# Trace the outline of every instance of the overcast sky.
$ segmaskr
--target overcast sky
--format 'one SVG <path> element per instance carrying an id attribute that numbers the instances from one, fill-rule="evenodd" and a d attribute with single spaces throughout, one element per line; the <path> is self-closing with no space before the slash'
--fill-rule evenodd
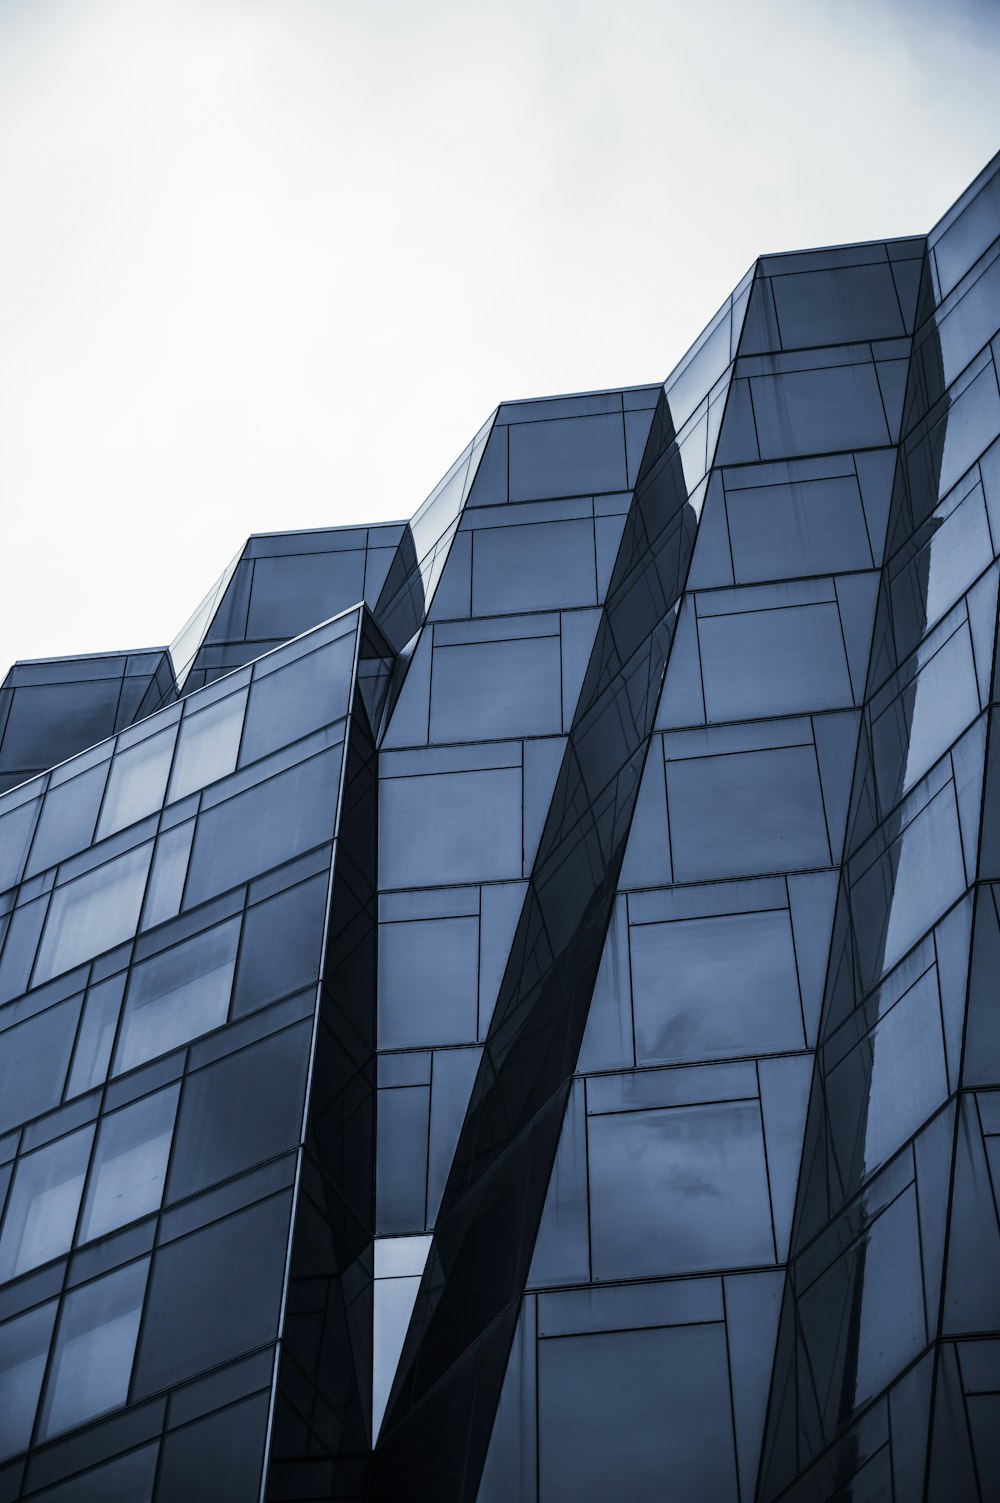
<path id="1" fill-rule="evenodd" d="M 12 659 L 168 643 L 248 533 L 407 517 L 500 399 L 661 380 L 759 252 L 927 230 L 1000 145 L 1000 5 L 916 0 L 471 0 L 0 0 L 0 675 Z"/>

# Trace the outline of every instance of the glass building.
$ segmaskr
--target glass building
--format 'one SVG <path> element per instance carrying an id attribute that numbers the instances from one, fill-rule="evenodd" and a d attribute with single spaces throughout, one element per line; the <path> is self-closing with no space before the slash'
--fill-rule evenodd
<path id="1" fill-rule="evenodd" d="M 171 648 L 15 665 L 0 698 L 0 1503 L 251 1503 L 255 1500 L 426 1500 L 430 1503 L 800 1503 L 995 1499 L 1000 1477 L 1000 647 L 1000 158 L 927 236 L 761 257 L 664 385 L 501 404 L 408 524 L 252 536 Z"/>

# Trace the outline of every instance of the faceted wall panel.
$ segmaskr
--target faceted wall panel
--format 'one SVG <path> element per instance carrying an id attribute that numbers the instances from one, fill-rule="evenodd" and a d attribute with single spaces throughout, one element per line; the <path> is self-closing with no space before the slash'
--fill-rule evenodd
<path id="1" fill-rule="evenodd" d="M 427 1500 L 434 1503 L 807 1502 L 853 1498 L 985 1503 L 996 1491 L 1000 1410 L 1000 841 L 1000 636 L 1000 159 L 927 236 L 760 258 L 664 384 L 500 404 L 408 523 L 251 537 L 169 650 L 14 666 L 0 691 L 0 1279 L 0 1500 Z"/>

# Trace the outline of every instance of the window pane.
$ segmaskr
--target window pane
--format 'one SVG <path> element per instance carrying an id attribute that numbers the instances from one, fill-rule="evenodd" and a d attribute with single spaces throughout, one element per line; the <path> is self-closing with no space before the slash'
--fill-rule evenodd
<path id="1" fill-rule="evenodd" d="M 112 767 L 96 838 L 101 839 L 150 814 L 162 804 L 173 751 L 175 727 L 171 727 L 116 755 Z"/>
<path id="2" fill-rule="evenodd" d="M 179 1090 L 176 1084 L 105 1118 L 101 1124 L 80 1233 L 81 1242 L 96 1237 L 158 1209 L 161 1201 Z"/>
<path id="3" fill-rule="evenodd" d="M 150 877 L 143 919 L 143 929 L 149 929 L 177 915 L 180 910 L 191 845 L 196 821 L 190 820 L 160 834 Z"/>
<path id="4" fill-rule="evenodd" d="M 86 1092 L 104 1081 L 107 1076 L 125 982 L 123 973 L 91 988 L 86 1001 L 83 1020 L 71 1071 L 68 1092 L 70 1097 Z"/>
<path id="5" fill-rule="evenodd" d="M 241 1051 L 187 1077 L 170 1172 L 170 1201 L 185 1197 L 293 1148 L 300 1141 L 306 1072 L 312 1025 L 303 1023 Z"/>
<path id="6" fill-rule="evenodd" d="M 522 856 L 521 804 L 521 773 L 518 767 L 386 779 L 380 784 L 379 803 L 380 874 L 384 887 L 431 885 L 520 877 Z"/>
<path id="7" fill-rule="evenodd" d="M 356 638 L 352 631 L 347 635 L 312 653 L 255 680 L 251 687 L 239 763 L 245 765 L 340 718 L 347 710 Z"/>
<path id="8" fill-rule="evenodd" d="M 243 1015 L 315 981 L 319 974 L 328 881 L 325 873 L 247 909 L 233 1009 L 235 1016 Z"/>
<path id="9" fill-rule="evenodd" d="M 30 1439 L 56 1312 L 56 1301 L 0 1326 L 0 1457 L 9 1456 L 27 1447 Z"/>
<path id="10" fill-rule="evenodd" d="M 507 611 L 537 611 L 596 603 L 596 570 L 593 520 L 570 520 L 480 529 L 476 532 L 473 559 L 473 610 L 476 615 L 500 614 Z"/>
<path id="11" fill-rule="evenodd" d="M 79 1424 L 126 1401 L 149 1261 L 144 1259 L 70 1293 L 65 1297 L 42 1412 L 40 1432 L 44 1438 Z"/>
<path id="12" fill-rule="evenodd" d="M 134 934 L 138 921 L 153 845 L 148 842 L 58 889 L 53 893 L 35 975 L 36 984 L 108 949 Z"/>
<path id="13" fill-rule="evenodd" d="M 541 1503 L 607 1503 L 611 1500 L 669 1498 L 672 1503 L 699 1503 L 737 1497 L 725 1328 L 721 1322 L 586 1335 L 538 1342 L 539 1377 Z"/>
<path id="14" fill-rule="evenodd" d="M 34 1017 L 5 1032 L 0 1050 L 0 1133 L 57 1105 L 61 1097 L 80 1013 L 81 999 L 75 997 Z"/>
<path id="15" fill-rule="evenodd" d="M 141 1350 L 136 1365 L 136 1396 L 147 1395 L 276 1338 L 288 1231 L 289 1197 L 281 1194 L 162 1248 L 156 1256 Z"/>
<path id="16" fill-rule="evenodd" d="M 556 733 L 560 731 L 560 638 L 554 636 L 434 647 L 430 708 L 430 736 L 434 742 L 461 741 Z"/>
<path id="17" fill-rule="evenodd" d="M 70 854 L 86 848 L 92 840 L 108 771 L 106 762 L 48 791 L 44 801 L 26 870 L 28 876 L 53 866 Z"/>
<path id="18" fill-rule="evenodd" d="M 810 746 L 779 748 L 667 762 L 667 776 L 670 834 L 676 879 L 683 882 L 723 876 L 747 875 L 829 865 L 830 859 L 815 753 Z"/>
<path id="19" fill-rule="evenodd" d="M 241 923 L 239 916 L 138 965 L 133 972 L 126 1000 L 125 1014 L 115 1062 L 115 1073 L 126 1071 L 224 1023 L 227 1017 Z"/>
<path id="20" fill-rule="evenodd" d="M 182 722 L 178 747 L 170 782 L 169 799 L 175 801 L 227 775 L 235 769 L 246 701 L 245 690 L 194 714 L 187 714 Z"/>
<path id="21" fill-rule="evenodd" d="M 378 1032 L 380 1049 L 473 1041 L 477 1032 L 478 946 L 478 919 L 472 916 L 380 924 L 378 976 Z"/>
<path id="22" fill-rule="evenodd" d="M 188 878 L 186 904 L 189 908 L 332 838 L 341 762 L 340 746 L 298 765 L 208 810 L 199 817 Z"/>
<path id="23" fill-rule="evenodd" d="M 0 1281 L 11 1279 L 67 1251 L 71 1247 L 94 1131 L 92 1125 L 21 1159 L 16 1171 L 0 1243 Z"/>
<path id="24" fill-rule="evenodd" d="M 738 1101 L 629 1112 L 589 1118 L 588 1129 L 594 1275 L 600 1278 L 664 1275 L 773 1262 L 774 1252 L 760 1113 L 757 1101 Z"/>
<path id="25" fill-rule="evenodd" d="M 787 911 L 767 911 L 634 926 L 630 932 L 631 961 L 637 1049 L 640 1063 L 722 1058 L 803 1047 L 803 1035 L 792 935 Z"/>

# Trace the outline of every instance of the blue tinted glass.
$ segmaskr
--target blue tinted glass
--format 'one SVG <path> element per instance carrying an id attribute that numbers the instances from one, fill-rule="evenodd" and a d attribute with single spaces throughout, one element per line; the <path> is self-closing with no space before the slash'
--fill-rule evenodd
<path id="1" fill-rule="evenodd" d="M 637 1056 L 639 1063 L 729 1057 L 803 1047 L 803 1038 L 794 949 L 787 911 L 727 915 L 632 927 L 630 937 Z"/>
<path id="2" fill-rule="evenodd" d="M 176 729 L 173 726 L 116 755 L 113 761 L 97 834 L 97 839 L 102 839 L 120 829 L 139 820 L 160 807 L 163 801 L 172 760 Z"/>
<path id="3" fill-rule="evenodd" d="M 170 1148 L 179 1088 L 175 1086 L 156 1093 L 104 1118 L 101 1124 L 80 1229 L 81 1240 L 86 1241 L 159 1209 Z"/>
<path id="4" fill-rule="evenodd" d="M 716 1323 L 545 1340 L 538 1343 L 541 1503 L 604 1503 L 613 1498 L 656 1498 L 668 1485 L 670 1498 L 689 1503 L 734 1497 L 736 1489 L 724 1326 Z"/>
<path id="5" fill-rule="evenodd" d="M 386 779 L 380 785 L 379 831 L 381 880 L 386 887 L 421 885 L 520 877 L 522 860 L 521 809 L 521 773 L 519 768 L 497 769 Z"/>
<path id="6" fill-rule="evenodd" d="M 726 504 L 736 583 L 833 573 L 872 567 L 872 559 L 858 485 L 854 477 L 836 477 L 797 483 L 730 487 L 727 479 Z M 755 472 L 744 472 L 749 479 Z"/>
<path id="7" fill-rule="evenodd" d="M 285 1194 L 261 1203 L 160 1249 L 154 1260 L 142 1340 L 136 1363 L 135 1389 L 139 1397 L 156 1391 L 274 1339 L 284 1271 L 289 1207 Z"/>
<path id="8" fill-rule="evenodd" d="M 387 1049 L 474 1040 L 477 1032 L 478 920 L 472 916 L 403 923 L 383 923 L 379 929 L 378 1008 L 379 1047 Z"/>
<path id="9" fill-rule="evenodd" d="M 364 594 L 365 551 L 357 550 L 302 554 L 278 558 L 257 558 L 254 562 L 247 635 L 251 639 L 286 639 L 303 632 L 361 600 Z"/>
<path id="10" fill-rule="evenodd" d="M 195 713 L 186 715 L 182 722 L 168 796 L 174 801 L 227 775 L 235 769 L 247 696 L 244 690 Z"/>
<path id="11" fill-rule="evenodd" d="M 560 731 L 560 657 L 558 636 L 499 642 L 436 646 L 433 657 L 430 708 L 430 736 L 435 742 L 460 741 L 553 733 Z"/>
<path id="12" fill-rule="evenodd" d="M 74 998 L 29 1019 L 3 1034 L 0 1050 L 0 1132 L 56 1106 L 62 1095 L 81 1006 L 80 998 Z"/>
<path id="13" fill-rule="evenodd" d="M 74 1054 L 67 1094 L 73 1096 L 87 1091 L 104 1081 L 108 1072 L 126 976 L 122 973 L 105 982 L 92 986 L 87 996 L 79 1036 Z"/>
<path id="14" fill-rule="evenodd" d="M 9 1456 L 27 1447 L 31 1436 L 38 1399 L 43 1379 L 56 1310 L 55 1302 L 30 1311 L 0 1326 L 0 1457 Z"/>
<path id="15" fill-rule="evenodd" d="M 756 1101 L 736 1101 L 590 1117 L 588 1131 L 594 1273 L 598 1278 L 623 1278 L 673 1274 L 772 1262 L 774 1251 L 760 1115 Z"/>
<path id="16" fill-rule="evenodd" d="M 477 530 L 473 550 L 473 612 L 477 615 L 542 610 L 596 603 L 595 535 L 592 519 L 534 523 L 529 526 L 509 526 Z"/>
<path id="17" fill-rule="evenodd" d="M 189 1076 L 185 1086 L 171 1163 L 169 1190 L 171 1200 L 182 1198 L 298 1145 L 301 1134 L 305 1073 L 311 1029 L 303 1023 Z"/>
<path id="18" fill-rule="evenodd" d="M 14 1176 L 0 1242 L 0 1280 L 11 1279 L 67 1251 L 72 1242 L 93 1136 L 93 1127 L 87 1127 L 20 1159 Z"/>
<path id="19" fill-rule="evenodd" d="M 138 922 L 153 845 L 148 843 L 117 858 L 58 889 L 53 893 L 35 972 L 35 981 L 42 981 L 114 946 L 134 934 Z"/>
<path id="20" fill-rule="evenodd" d="M 509 493 L 511 501 L 626 489 L 628 482 L 625 460 L 624 423 L 619 411 L 557 420 L 512 424 L 509 430 Z"/>
<path id="21" fill-rule="evenodd" d="M 762 459 L 882 446 L 890 441 L 873 364 L 859 364 L 755 378 L 750 383 Z"/>
<path id="22" fill-rule="evenodd" d="M 292 768 L 208 810 L 198 819 L 185 894 L 185 906 L 191 907 L 330 839 L 333 829 L 341 759 L 339 747 Z"/>
<path id="23" fill-rule="evenodd" d="M 378 1091 L 378 1113 L 377 1226 L 381 1234 L 423 1231 L 425 1219 L 430 1090 L 426 1087 L 404 1087 Z"/>
<path id="24" fill-rule="evenodd" d="M 108 772 L 107 764 L 102 764 L 48 791 L 44 801 L 26 869 L 26 876 L 55 865 L 69 855 L 86 848 L 94 837 L 94 830 Z"/>
<path id="25" fill-rule="evenodd" d="M 245 921 L 233 1007 L 235 1016 L 249 1012 L 318 979 L 322 953 L 323 926 L 326 913 L 328 879 L 325 873 L 309 882 L 301 884 L 249 909 Z"/>
<path id="26" fill-rule="evenodd" d="M 128 1070 L 222 1024 L 227 1018 L 241 922 L 237 917 L 136 966 L 129 986 L 115 1062 L 115 1072 Z"/>
<path id="27" fill-rule="evenodd" d="M 862 340 L 898 337 L 905 334 L 889 264 L 887 260 L 875 264 L 836 268 L 822 272 L 800 273 L 774 277 L 771 282 L 784 347 L 790 349 L 829 344 L 842 344 Z"/>
<path id="28" fill-rule="evenodd" d="M 706 708 L 709 720 L 733 720 L 837 708 L 854 703 L 837 605 L 821 603 L 780 609 L 751 610 L 701 617 L 698 624 Z"/>
<path id="29" fill-rule="evenodd" d="M 41 1413 L 40 1434 L 49 1437 L 120 1405 L 126 1401 L 148 1270 L 147 1261 L 138 1262 L 72 1292 L 64 1299 Z"/>
<path id="30" fill-rule="evenodd" d="M 830 859 L 815 757 L 812 747 L 791 747 L 667 763 L 667 781 L 671 847 L 676 877 L 683 881 L 720 876 L 752 874 L 829 865 Z"/>
<path id="31" fill-rule="evenodd" d="M 282 746 L 288 745 L 344 715 L 347 709 L 349 684 L 354 661 L 355 635 L 353 631 L 338 641 L 254 680 L 250 690 L 239 763 L 245 765 Z"/>

